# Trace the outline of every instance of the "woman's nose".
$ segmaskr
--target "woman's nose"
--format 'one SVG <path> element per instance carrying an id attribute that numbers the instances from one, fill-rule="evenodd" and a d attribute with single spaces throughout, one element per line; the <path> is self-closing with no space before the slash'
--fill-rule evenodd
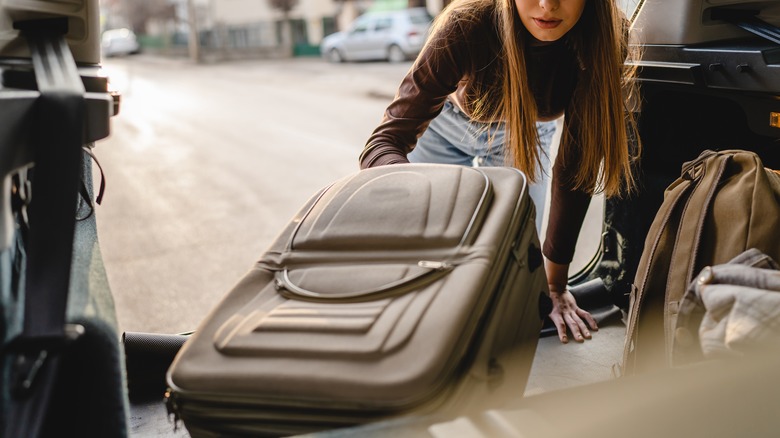
<path id="1" fill-rule="evenodd" d="M 560 5 L 560 0 L 539 0 L 539 4 L 541 8 L 547 11 L 554 11 L 558 9 Z"/>

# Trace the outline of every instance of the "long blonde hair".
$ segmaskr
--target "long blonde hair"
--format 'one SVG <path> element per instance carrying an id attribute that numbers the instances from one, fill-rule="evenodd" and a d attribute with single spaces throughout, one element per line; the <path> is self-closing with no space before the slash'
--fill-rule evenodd
<path id="1" fill-rule="evenodd" d="M 566 128 L 562 134 L 558 153 L 565 163 L 576 163 L 577 169 L 568 173 L 572 177 L 563 183 L 568 187 L 592 193 L 602 192 L 608 196 L 619 196 L 632 192 L 636 187 L 631 163 L 639 156 L 641 149 L 633 108 L 628 108 L 628 102 L 639 102 L 634 63 L 623 60 L 638 60 L 638 46 L 628 44 L 628 22 L 612 0 L 586 0 L 585 8 L 579 21 L 569 33 L 568 40 L 576 54 L 580 68 L 572 103 L 568 107 Z M 456 16 L 458 20 L 468 20 L 481 15 L 478 11 L 492 12 L 497 34 L 503 45 L 499 61 L 503 85 L 499 105 L 486 105 L 484 101 L 492 97 L 486 94 L 469 97 L 475 101 L 463 103 L 474 110 L 472 117 L 478 119 L 504 120 L 506 124 L 506 152 L 513 165 L 524 172 L 531 181 L 537 181 L 540 159 L 539 140 L 536 128 L 538 110 L 529 86 L 525 58 L 526 45 L 529 38 L 519 16 L 514 0 L 457 0 L 442 11 L 434 25 L 433 32 L 446 25 L 448 18 Z M 633 151 L 628 150 L 630 139 L 636 147 Z M 568 154 L 576 154 L 576 160 L 567 159 Z"/>

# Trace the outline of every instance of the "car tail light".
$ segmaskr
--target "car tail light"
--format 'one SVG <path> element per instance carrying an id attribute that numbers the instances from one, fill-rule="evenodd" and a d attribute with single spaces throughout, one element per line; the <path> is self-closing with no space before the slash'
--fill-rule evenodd
<path id="1" fill-rule="evenodd" d="M 415 30 L 412 30 L 408 32 L 408 37 L 414 37 L 419 35 L 419 32 Z"/>

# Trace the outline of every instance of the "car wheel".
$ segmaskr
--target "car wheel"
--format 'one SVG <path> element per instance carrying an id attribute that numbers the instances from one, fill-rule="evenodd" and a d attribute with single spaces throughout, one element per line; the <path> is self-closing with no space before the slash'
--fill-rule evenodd
<path id="1" fill-rule="evenodd" d="M 340 63 L 344 61 L 344 59 L 340 52 L 336 48 L 332 49 L 328 52 L 328 60 L 333 63 Z"/>
<path id="2" fill-rule="evenodd" d="M 405 61 L 407 59 L 406 55 L 400 47 L 396 45 L 391 45 L 388 50 L 388 61 L 392 63 L 397 63 Z"/>

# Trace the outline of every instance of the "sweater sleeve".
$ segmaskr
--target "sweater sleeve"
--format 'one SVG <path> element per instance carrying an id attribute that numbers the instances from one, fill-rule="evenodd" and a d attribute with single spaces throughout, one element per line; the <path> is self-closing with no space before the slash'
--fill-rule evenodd
<path id="1" fill-rule="evenodd" d="M 550 261 L 560 264 L 568 264 L 572 261 L 578 237 L 591 200 L 591 195 L 586 191 L 572 188 L 570 175 L 575 172 L 579 156 L 577 144 L 570 144 L 566 151 L 559 151 L 554 164 L 551 185 L 551 196 L 548 222 L 545 240 L 543 246 L 543 253 Z"/>
<path id="2" fill-rule="evenodd" d="M 469 62 L 467 31 L 455 20 L 451 20 L 432 36 L 401 83 L 394 99 L 387 108 L 378 127 L 374 130 L 360 156 L 360 167 L 365 168 L 388 164 L 408 162 L 406 155 L 415 147 L 417 140 L 427 128 L 431 120 L 439 114 L 448 95 L 455 91 L 466 70 L 464 64 Z"/>

